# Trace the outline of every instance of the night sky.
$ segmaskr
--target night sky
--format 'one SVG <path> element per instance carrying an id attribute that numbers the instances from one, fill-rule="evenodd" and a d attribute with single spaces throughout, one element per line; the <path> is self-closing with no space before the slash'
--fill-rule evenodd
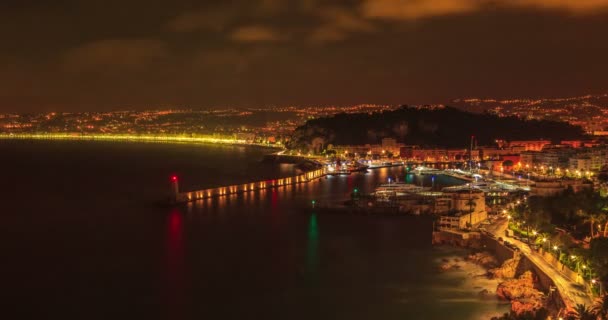
<path id="1" fill-rule="evenodd" d="M 459 97 L 544 97 L 567 96 L 608 91 L 608 0 L 349 0 L 345 1 L 287 0 L 180 1 L 106 0 L 69 1 L 1 0 L 0 5 L 0 112 L 125 110 L 166 107 L 257 106 L 275 105 L 385 103 L 396 104 L 443 103 Z"/>

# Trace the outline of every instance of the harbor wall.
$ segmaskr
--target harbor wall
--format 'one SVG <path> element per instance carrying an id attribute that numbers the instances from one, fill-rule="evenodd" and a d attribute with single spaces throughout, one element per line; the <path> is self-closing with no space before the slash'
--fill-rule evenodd
<path id="1" fill-rule="evenodd" d="M 485 235 L 481 237 L 483 247 L 488 250 L 494 253 L 494 254 L 497 259 L 502 265 L 505 261 L 514 257 L 514 252 L 512 249 L 508 248 L 498 241 L 498 240 Z"/>
<path id="2" fill-rule="evenodd" d="M 531 271 L 537 278 L 539 287 L 548 292 L 547 297 L 552 303 L 554 307 L 558 310 L 566 309 L 569 310 L 573 307 L 571 306 L 567 306 L 564 298 L 561 293 L 564 288 L 560 287 L 558 288 L 553 280 L 538 266 L 524 255 L 522 255 L 516 272 L 516 276 L 520 275 L 527 271 Z"/>
<path id="3" fill-rule="evenodd" d="M 322 177 L 326 175 L 326 169 L 324 168 L 312 170 L 302 174 L 289 177 L 252 182 L 243 184 L 219 187 L 186 192 L 178 192 L 175 196 L 175 202 L 181 203 L 228 195 L 237 194 L 259 190 L 272 188 L 309 182 Z"/>

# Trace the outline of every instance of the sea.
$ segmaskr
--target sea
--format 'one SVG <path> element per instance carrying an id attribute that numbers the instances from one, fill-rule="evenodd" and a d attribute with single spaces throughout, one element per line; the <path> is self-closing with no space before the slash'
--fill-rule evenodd
<path id="1" fill-rule="evenodd" d="M 509 310 L 509 304 L 478 293 L 483 290 L 495 291 L 497 283 L 486 278 L 481 267 L 465 262 L 459 270 L 440 272 L 438 267 L 446 260 L 463 260 L 467 253 L 464 249 L 431 246 L 432 221 L 426 217 L 328 214 L 313 207 L 312 203 L 347 198 L 355 187 L 365 194 L 390 178 L 430 185 L 429 177 L 409 176 L 405 167 L 382 168 L 346 176 L 332 176 L 309 183 L 211 199 L 170 207 L 165 202 L 170 190 L 170 176 L 177 175 L 182 191 L 288 176 L 299 171 L 293 165 L 265 163 L 260 160 L 272 149 L 256 147 L 191 144 L 119 143 L 87 141 L 6 141 L 0 141 L 2 177 L 0 231 L 0 312 L 4 319 L 307 319 L 488 319 Z M 439 176 L 432 183 L 438 187 L 459 183 L 452 178 Z"/>

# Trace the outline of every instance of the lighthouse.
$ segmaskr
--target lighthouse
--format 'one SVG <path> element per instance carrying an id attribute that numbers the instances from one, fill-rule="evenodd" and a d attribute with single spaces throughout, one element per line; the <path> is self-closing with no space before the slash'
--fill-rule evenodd
<path id="1" fill-rule="evenodd" d="M 176 175 L 172 175 L 170 179 L 170 202 L 172 203 L 176 203 L 178 199 L 179 195 L 179 189 L 178 178 Z"/>

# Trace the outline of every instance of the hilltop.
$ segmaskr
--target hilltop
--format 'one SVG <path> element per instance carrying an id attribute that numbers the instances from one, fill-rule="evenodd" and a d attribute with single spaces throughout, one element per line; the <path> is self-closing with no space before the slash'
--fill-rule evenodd
<path id="1" fill-rule="evenodd" d="M 487 113 L 479 114 L 466 112 L 450 107 L 422 108 L 404 106 L 396 110 L 372 113 L 339 114 L 329 117 L 310 120 L 295 130 L 288 147 L 294 149 L 311 150 L 320 151 L 329 144 L 344 145 L 377 144 L 384 138 L 395 138 L 400 142 L 410 145 L 417 145 L 433 147 L 465 147 L 470 139 L 471 135 L 476 136 L 479 145 L 492 145 L 496 139 L 517 140 L 547 139 L 557 141 L 564 139 L 576 139 L 585 137 L 582 128 L 562 122 L 543 120 L 526 120 L 516 117 L 500 117 L 496 115 Z"/>

